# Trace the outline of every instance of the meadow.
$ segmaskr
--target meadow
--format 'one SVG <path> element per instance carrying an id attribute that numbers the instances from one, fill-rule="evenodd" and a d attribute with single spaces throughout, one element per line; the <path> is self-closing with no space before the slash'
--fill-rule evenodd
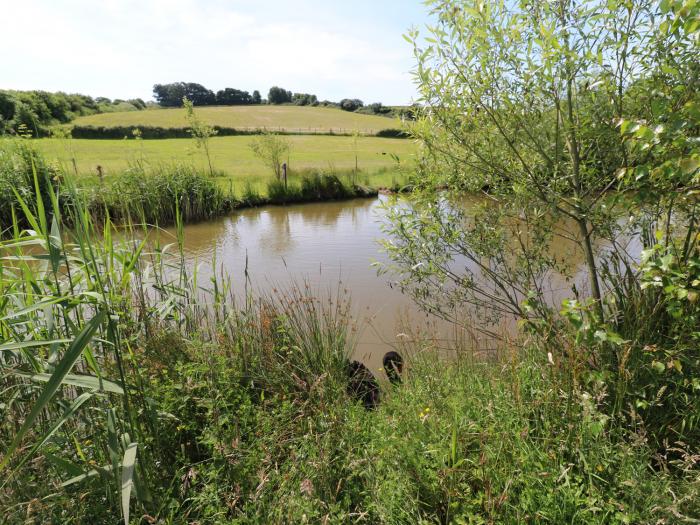
<path id="1" fill-rule="evenodd" d="M 275 105 L 255 105 L 253 106 L 207 106 L 197 107 L 197 115 L 208 125 L 244 129 L 253 129 L 264 128 L 276 131 L 327 133 L 332 130 L 338 132 L 351 133 L 355 131 L 364 134 L 373 134 L 382 130 L 401 127 L 398 119 L 343 111 L 335 108 L 319 107 Z M 76 118 L 72 123 L 77 126 L 156 126 L 166 128 L 186 127 L 185 111 L 181 108 L 166 108 L 164 109 L 152 109 L 135 112 L 119 112 L 98 114 Z"/>
<path id="2" fill-rule="evenodd" d="M 409 140 L 368 137 L 306 136 L 286 136 L 291 144 L 291 152 L 288 160 L 290 175 L 316 170 L 327 172 L 347 172 L 355 169 L 355 155 L 361 176 L 360 182 L 373 187 L 393 186 L 399 178 L 399 164 L 408 164 L 415 152 L 415 144 Z M 74 173 L 76 168 L 80 177 L 96 178 L 96 167 L 100 165 L 106 178 L 139 164 L 158 166 L 163 164 L 186 163 L 204 171 L 207 165 L 206 158 L 191 139 L 133 140 L 38 139 L 32 142 L 50 161 L 56 161 L 63 165 L 67 172 Z M 231 137 L 213 137 L 210 141 L 212 164 L 218 175 L 217 180 L 225 190 L 232 184 L 237 190 L 248 184 L 262 192 L 274 175 L 251 150 L 252 136 L 235 136 Z"/>

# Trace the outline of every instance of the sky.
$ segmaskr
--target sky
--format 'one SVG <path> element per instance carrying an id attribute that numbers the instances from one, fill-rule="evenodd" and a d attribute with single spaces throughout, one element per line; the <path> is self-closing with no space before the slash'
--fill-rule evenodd
<path id="1" fill-rule="evenodd" d="M 270 86 L 278 85 L 292 91 L 316 94 L 321 99 L 361 98 L 365 103 L 407 104 L 416 96 L 410 72 L 414 64 L 411 46 L 402 37 L 411 26 L 422 27 L 428 22 L 427 9 L 420 0 L 52 0 L 2 0 L 3 19 L 0 23 L 3 41 L 0 57 L 0 89 L 40 89 L 125 99 L 134 98 L 152 99 L 152 84 L 180 81 L 197 82 L 215 91 L 227 87 L 252 91 L 256 89 L 265 97 Z"/>

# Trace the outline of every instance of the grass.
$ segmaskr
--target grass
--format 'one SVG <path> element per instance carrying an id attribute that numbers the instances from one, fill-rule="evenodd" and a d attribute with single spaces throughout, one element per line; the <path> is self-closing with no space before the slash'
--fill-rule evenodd
<path id="1" fill-rule="evenodd" d="M 356 332 L 346 291 L 323 292 L 301 285 L 237 305 L 226 275 L 200 283 L 196 273 L 188 273 L 180 248 L 182 228 L 170 246 L 157 245 L 128 224 L 117 231 L 110 222 L 96 223 L 77 197 L 63 212 L 57 195 L 48 190 L 34 193 L 32 202 L 21 198 L 8 238 L 0 242 L 0 451 L 0 509 L 5 523 L 141 523 L 398 523 L 690 523 L 700 515 L 700 486 L 696 456 L 681 451 L 670 459 L 657 454 L 643 427 L 606 414 L 606 383 L 581 371 L 573 384 L 567 360 L 555 365 L 532 339 L 485 361 L 473 359 L 465 348 L 455 348 L 456 359 L 446 364 L 430 347 L 402 349 L 409 362 L 401 385 L 384 387 L 380 407 L 370 412 L 348 394 L 347 364 Z M 33 186 L 51 188 L 47 173 L 33 170 Z M 585 356 L 586 348 L 578 341 L 574 349 Z"/>
<path id="2" fill-rule="evenodd" d="M 376 190 L 362 184 L 362 177 L 353 173 L 340 173 L 310 170 L 289 177 L 287 183 L 269 178 L 263 192 L 248 181 L 235 191 L 231 183 L 225 190 L 208 172 L 183 163 L 163 164 L 152 166 L 137 162 L 124 171 L 106 178 L 71 178 L 59 167 L 47 162 L 33 147 L 34 142 L 23 140 L 0 141 L 0 235 L 7 235 L 22 208 L 22 201 L 34 203 L 39 193 L 44 201 L 50 201 L 53 191 L 58 191 L 58 205 L 61 212 L 68 213 L 77 205 L 82 205 L 92 218 L 102 221 L 107 217 L 116 222 L 125 223 L 134 222 L 164 226 L 172 224 L 179 220 L 185 223 L 204 220 L 230 212 L 237 208 L 244 207 L 377 196 Z M 23 227 L 31 226 L 19 214 L 19 224 Z"/>
<path id="3" fill-rule="evenodd" d="M 415 146 L 410 140 L 367 137 L 287 136 L 291 146 L 289 165 L 292 173 L 302 173 L 309 170 L 338 171 L 347 172 L 355 169 L 355 155 L 357 151 L 358 168 L 362 171 L 362 184 L 377 187 L 391 187 L 398 177 L 395 154 L 403 165 L 409 162 L 415 152 Z M 67 172 L 73 173 L 75 168 L 81 176 L 94 177 L 98 165 L 102 166 L 107 178 L 140 162 L 155 166 L 165 163 L 185 162 L 203 170 L 207 168 L 207 160 L 190 139 L 130 140 L 41 139 L 32 141 L 49 160 L 57 160 L 65 166 Z M 272 174 L 262 161 L 255 156 L 249 146 L 254 137 L 249 136 L 215 137 L 209 140 L 213 168 L 224 175 L 217 179 L 223 189 L 228 189 L 231 184 L 238 193 L 248 183 L 263 194 Z"/>
<path id="4" fill-rule="evenodd" d="M 262 106 L 203 106 L 196 109 L 198 116 L 209 125 L 245 129 L 266 128 L 272 130 L 284 130 L 293 132 L 312 131 L 327 133 L 331 130 L 341 131 L 351 133 L 356 130 L 364 134 L 373 134 L 383 129 L 400 128 L 400 123 L 397 119 L 349 112 L 333 108 L 290 106 L 260 105 Z M 186 127 L 185 111 L 181 108 L 168 108 L 166 109 L 151 109 L 135 112 L 109 113 L 79 117 L 72 123 L 79 126 L 137 126 Z"/>

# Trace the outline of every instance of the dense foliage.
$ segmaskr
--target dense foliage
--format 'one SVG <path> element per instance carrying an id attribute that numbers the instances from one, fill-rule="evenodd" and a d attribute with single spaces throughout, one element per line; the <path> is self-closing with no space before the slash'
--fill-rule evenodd
<path id="1" fill-rule="evenodd" d="M 339 103 L 340 108 L 346 111 L 355 111 L 363 107 L 363 102 L 358 99 L 351 99 L 345 98 L 347 99 L 342 99 Z"/>
<path id="2" fill-rule="evenodd" d="M 641 438 L 610 422 L 588 391 L 570 391 L 567 372 L 549 365 L 537 351 L 481 365 L 465 357 L 448 364 L 421 348 L 400 385 L 383 389 L 380 407 L 370 412 L 348 394 L 346 368 L 356 335 L 344 293 L 316 294 L 309 287 L 293 288 L 236 307 L 229 281 L 223 276 L 200 284 L 182 263 L 181 234 L 172 243 L 105 223 L 100 235 L 80 206 L 71 209 L 71 232 L 63 229 L 64 218 L 52 198 L 53 220 L 27 214 L 32 229 L 0 242 L 3 263 L 0 280 L 4 300 L 0 305 L 0 381 L 4 394 L 0 424 L 2 484 L 0 506 L 6 523 L 114 523 L 120 514 L 125 523 L 437 523 L 671 523 L 697 517 L 700 486 L 690 457 L 676 460 L 677 474 L 668 474 L 663 457 L 658 469 L 647 468 L 655 453 Z M 59 268 L 67 280 L 55 278 Z"/>
<path id="3" fill-rule="evenodd" d="M 138 163 L 130 173 L 80 192 L 22 142 L 0 150 L 0 218 L 4 221 L 0 271 L 0 514 L 7 523 L 114 523 L 117 515 L 126 523 L 494 523 L 649 524 L 696 523 L 700 518 L 700 209 L 699 94 L 700 5 L 694 0 L 575 0 L 468 3 L 456 0 L 431 0 L 435 21 L 426 40 L 413 33 L 422 106 L 408 130 L 421 146 L 413 199 L 390 204 L 387 247 L 399 285 L 427 310 L 470 329 L 474 340 L 491 342 L 488 359 L 479 359 L 463 341 L 447 348 L 433 341 L 401 346 L 408 363 L 400 384 L 382 386 L 380 406 L 368 411 L 351 394 L 347 369 L 357 331 L 345 292 L 321 294 L 304 285 L 241 301 L 215 264 L 207 281 L 184 262 L 182 223 L 232 204 L 210 178 L 180 165 L 154 174 Z M 357 190 L 332 175 L 316 174 L 296 185 L 274 180 L 267 191 L 278 203 L 307 198 L 342 198 Z M 267 134 L 257 141 L 258 149 L 277 171 L 286 151 L 283 139 Z M 134 222 L 154 222 L 164 217 L 178 225 L 172 244 L 156 233 L 135 232 Z M 249 206 L 262 201 L 249 185 L 240 199 Z M 504 317 L 518 322 L 513 332 L 497 332 Z M 126 221 L 115 229 L 110 216 Z"/>
<path id="4" fill-rule="evenodd" d="M 79 94 L 53 93 L 42 91 L 22 91 L 0 90 L 0 135 L 9 134 L 19 134 L 37 136 L 48 135 L 49 127 L 56 124 L 66 123 L 79 116 L 87 115 L 104 112 L 138 110 L 147 107 L 142 99 L 135 99 L 127 101 L 119 100 L 112 101 L 103 97 L 94 98 Z"/>
<path id="5" fill-rule="evenodd" d="M 288 103 L 292 101 L 292 92 L 284 89 L 277 86 L 272 86 L 269 90 L 267 99 L 269 104 L 277 104 Z"/>
<path id="6" fill-rule="evenodd" d="M 225 88 L 215 93 L 198 83 L 176 82 L 167 84 L 155 84 L 153 88 L 154 97 L 158 104 L 164 107 L 177 107 L 181 106 L 183 98 L 188 98 L 195 106 L 216 105 L 240 105 L 261 104 L 261 99 L 259 91 L 254 91 L 252 95 L 248 92 L 232 88 Z"/>
<path id="7" fill-rule="evenodd" d="M 415 74 L 425 108 L 410 129 L 423 146 L 416 181 L 423 190 L 415 207 L 395 206 L 388 229 L 393 237 L 386 245 L 400 275 L 399 285 L 430 311 L 496 337 L 500 319 L 515 318 L 531 333 L 540 337 L 543 351 L 572 369 L 572 380 L 603 384 L 600 409 L 632 426 L 641 426 L 661 453 L 682 449 L 694 455 L 700 443 L 700 359 L 696 353 L 699 282 L 695 276 L 698 257 L 697 186 L 700 181 L 698 65 L 699 7 L 693 2 L 562 1 L 547 3 L 483 3 L 472 9 L 457 1 L 432 2 L 438 23 L 425 40 L 412 33 L 418 64 Z M 585 279 L 561 250 L 562 242 L 582 258 Z M 488 198 L 463 206 L 458 200 L 464 191 L 482 191 Z M 570 287 L 565 304 L 551 301 Z M 565 290 L 552 289 L 555 277 L 560 275 Z"/>

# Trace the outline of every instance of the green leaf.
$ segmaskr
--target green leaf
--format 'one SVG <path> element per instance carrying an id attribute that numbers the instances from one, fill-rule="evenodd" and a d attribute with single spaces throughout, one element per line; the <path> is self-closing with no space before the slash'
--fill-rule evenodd
<path id="1" fill-rule="evenodd" d="M 697 170 L 700 165 L 700 161 L 698 158 L 691 157 L 685 158 L 680 160 L 679 165 L 682 172 L 686 175 L 690 174 Z"/>
<path id="2" fill-rule="evenodd" d="M 46 407 L 53 396 L 59 388 L 64 379 L 80 356 L 83 350 L 88 344 L 106 316 L 106 312 L 102 310 L 86 324 L 84 328 L 73 341 L 58 364 L 38 399 L 8 448 L 0 464 L 0 472 L 4 469 L 23 438 L 32 427 L 41 413 Z"/>
<path id="3" fill-rule="evenodd" d="M 66 421 L 72 417 L 85 402 L 91 398 L 93 394 L 89 392 L 86 392 L 77 397 L 70 406 L 43 437 L 39 442 L 35 444 L 29 452 L 25 454 L 15 469 L 16 470 L 20 469 L 26 462 L 34 456 L 39 449 L 45 445 L 48 441 L 63 425 Z"/>
<path id="4" fill-rule="evenodd" d="M 56 339 L 54 340 L 46 340 L 38 341 L 34 340 L 28 341 L 7 343 L 0 345 L 0 351 L 6 351 L 15 350 L 32 347 L 49 346 L 53 344 L 57 344 L 66 343 L 70 342 L 70 339 Z"/>
<path id="5" fill-rule="evenodd" d="M 658 361 L 653 361 L 652 363 L 652 367 L 655 371 L 659 373 L 664 373 L 665 369 L 666 368 L 664 364 Z"/>
<path id="6" fill-rule="evenodd" d="M 48 452 L 44 452 L 44 457 L 52 464 L 57 468 L 62 471 L 66 473 L 72 477 L 78 476 L 84 473 L 82 469 L 76 464 L 71 461 L 61 457 L 52 454 Z"/>
<path id="7" fill-rule="evenodd" d="M 67 374 L 64 378 L 62 383 L 68 385 L 91 389 L 94 390 L 114 393 L 123 395 L 124 391 L 121 386 L 114 382 L 97 377 L 89 375 Z M 33 381 L 42 382 L 48 382 L 52 375 L 45 373 L 34 374 L 23 372 L 19 372 L 15 371 L 14 374 L 20 376 L 25 377 Z"/>
<path id="8" fill-rule="evenodd" d="M 12 312 L 4 317 L 0 318 L 0 321 L 3 321 L 22 316 L 32 312 L 39 309 L 43 309 L 46 305 L 47 306 L 65 301 L 67 299 L 64 297 L 59 297 L 40 301 L 27 307 Z"/>
<path id="9" fill-rule="evenodd" d="M 96 468 L 82 474 L 73 477 L 61 483 L 61 487 L 66 487 L 73 484 L 81 481 L 89 477 L 92 477 L 101 474 L 109 474 L 111 471 L 111 466 L 106 465 L 106 466 Z"/>
<path id="10" fill-rule="evenodd" d="M 137 443 L 131 443 L 126 449 L 124 453 L 122 464 L 121 485 L 121 502 L 125 525 L 129 525 L 129 504 L 132 490 L 134 483 L 133 479 L 137 448 Z"/>

